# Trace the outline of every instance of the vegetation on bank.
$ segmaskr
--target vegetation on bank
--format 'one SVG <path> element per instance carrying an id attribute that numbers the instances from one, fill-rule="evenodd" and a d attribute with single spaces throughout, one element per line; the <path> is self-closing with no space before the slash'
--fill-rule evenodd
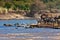
<path id="1" fill-rule="evenodd" d="M 32 5 L 32 0 L 17 0 L 19 1 L 13 0 L 0 0 L 0 7 L 3 7 L 8 9 L 11 8 L 15 10 L 18 8 L 18 9 L 23 10 L 29 10 L 30 8 L 31 3 Z"/>
<path id="2" fill-rule="evenodd" d="M 60 0 L 0 0 L 0 7 L 4 7 L 8 9 L 12 7 L 14 8 L 12 9 L 18 9 L 16 8 L 23 10 L 30 10 L 30 7 L 33 5 L 31 4 L 35 4 L 37 6 L 38 3 L 39 8 L 41 6 L 47 5 L 46 6 L 47 10 L 49 8 L 60 8 Z M 39 7 L 39 3 L 40 5 Z M 41 2 L 42 2 L 42 3 L 41 4 Z M 43 5 L 42 4 L 43 2 Z"/>
<path id="3" fill-rule="evenodd" d="M 52 12 L 52 9 L 60 9 L 60 0 L 0 0 L 0 7 L 1 7 L 5 8 L 9 10 L 11 8 L 13 10 L 17 11 L 18 8 L 18 12 L 20 10 L 25 10 L 26 11 L 30 10 L 29 14 L 25 15 L 27 16 L 31 16 L 30 17 L 34 16 L 34 14 L 38 12 L 41 13 L 42 13 L 41 10 L 50 10 L 48 11 Z"/>

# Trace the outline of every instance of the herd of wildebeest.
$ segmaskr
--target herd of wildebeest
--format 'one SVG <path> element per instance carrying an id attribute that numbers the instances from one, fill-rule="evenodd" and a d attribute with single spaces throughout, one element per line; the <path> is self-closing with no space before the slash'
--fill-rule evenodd
<path id="1" fill-rule="evenodd" d="M 37 21 L 38 23 L 34 25 L 34 24 L 27 25 L 23 24 L 24 27 L 34 28 L 35 27 L 39 27 L 39 29 L 42 22 L 44 23 L 42 26 L 45 24 L 47 24 L 44 26 L 46 26 L 50 24 L 49 23 L 54 25 L 50 25 L 51 26 L 54 28 L 60 28 L 60 16 L 56 17 L 48 17 L 48 15 L 44 14 L 43 13 L 40 17 L 42 18 Z M 15 23 L 14 26 L 20 27 L 23 26 L 18 24 L 20 23 Z M 2 24 L 5 26 L 13 26 L 10 24 Z M 40 24 L 40 25 L 37 24 L 41 23 Z M 48 26 L 48 27 L 49 27 L 50 26 Z"/>
<path id="2" fill-rule="evenodd" d="M 51 28 L 60 28 L 60 16 L 50 17 L 47 16 L 49 15 L 43 14 L 40 16 L 42 18 L 37 22 L 39 23 L 43 22 L 44 24 L 48 24 L 46 26 L 50 23 L 51 24 L 53 25 L 49 25 L 53 27 Z M 48 25 L 48 27 L 49 27 L 49 26 Z"/>
<path id="3" fill-rule="evenodd" d="M 42 18 L 38 21 L 50 22 L 55 22 L 60 23 L 60 16 L 56 17 L 48 17 L 48 15 L 44 14 L 42 14 L 41 17 Z"/>

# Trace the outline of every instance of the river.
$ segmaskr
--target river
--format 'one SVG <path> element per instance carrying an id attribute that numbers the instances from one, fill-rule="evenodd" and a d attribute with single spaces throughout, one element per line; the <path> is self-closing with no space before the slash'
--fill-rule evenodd
<path id="1" fill-rule="evenodd" d="M 35 20 L 0 20 L 0 40 L 60 40 L 60 29 L 56 29 L 48 28 L 30 28 L 18 27 L 17 30 L 15 26 L 10 27 L 6 27 L 2 25 L 5 24 L 13 24 L 17 23 L 22 24 L 37 24 L 37 21 Z"/>

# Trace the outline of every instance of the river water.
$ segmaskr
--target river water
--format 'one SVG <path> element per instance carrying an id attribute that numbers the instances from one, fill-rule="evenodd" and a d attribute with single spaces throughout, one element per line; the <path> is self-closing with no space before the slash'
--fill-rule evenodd
<path id="1" fill-rule="evenodd" d="M 18 27 L 17 30 L 15 26 L 10 27 L 6 27 L 2 25 L 5 24 L 13 24 L 17 23 L 22 24 L 37 24 L 37 21 L 35 20 L 0 20 L 0 40 L 60 40 L 60 29 L 56 29 L 48 28 L 30 28 Z"/>

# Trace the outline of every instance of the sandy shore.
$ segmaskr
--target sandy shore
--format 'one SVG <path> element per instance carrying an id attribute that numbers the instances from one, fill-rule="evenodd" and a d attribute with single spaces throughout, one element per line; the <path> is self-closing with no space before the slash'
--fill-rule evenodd
<path id="1" fill-rule="evenodd" d="M 18 14 L 16 14 L 12 13 L 12 14 L 0 15 L 0 20 L 11 20 L 14 19 L 12 20 L 19 19 L 33 19 L 35 18 L 28 17 Z"/>
<path id="2" fill-rule="evenodd" d="M 5 20 L 16 19 L 24 19 L 24 16 L 19 14 L 13 14 L 15 13 L 12 14 L 0 15 L 0 20 Z"/>
<path id="3" fill-rule="evenodd" d="M 58 33 L 56 34 L 56 33 L 45 33 L 44 31 L 43 33 L 20 33 L 20 34 L 16 33 L 15 34 L 13 33 L 13 34 L 0 34 L 0 40 L 60 40 L 60 33 Z M 45 34 L 44 33 L 45 33 Z"/>

